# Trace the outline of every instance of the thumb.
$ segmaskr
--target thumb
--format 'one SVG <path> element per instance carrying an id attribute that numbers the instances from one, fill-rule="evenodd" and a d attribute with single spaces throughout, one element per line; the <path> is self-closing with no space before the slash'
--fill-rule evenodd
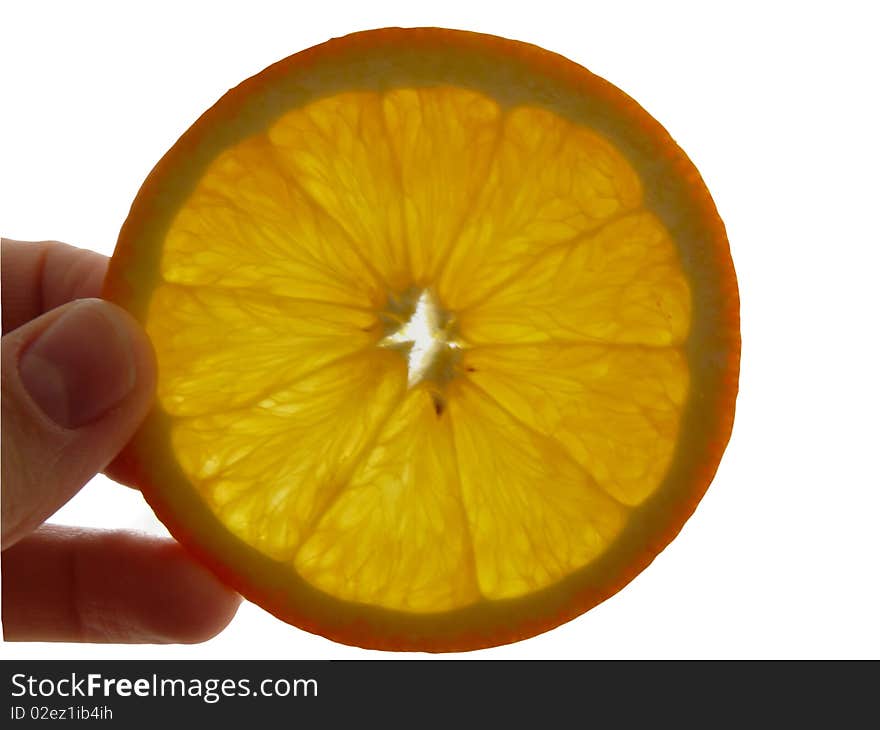
<path id="1" fill-rule="evenodd" d="M 131 316 L 113 304 L 96 299 L 81 299 L 54 309 L 2 336 L 2 548 L 6 549 L 33 530 L 62 505 L 94 475 L 102 470 L 125 445 L 149 410 L 155 385 L 155 363 L 152 349 L 142 329 Z"/>

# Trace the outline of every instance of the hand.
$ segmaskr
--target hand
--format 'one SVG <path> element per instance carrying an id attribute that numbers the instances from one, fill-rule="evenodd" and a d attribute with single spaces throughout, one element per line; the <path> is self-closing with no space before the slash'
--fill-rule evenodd
<path id="1" fill-rule="evenodd" d="M 190 558 L 175 541 L 119 531 L 100 531 L 40 525 L 97 473 L 103 471 L 125 482 L 126 475 L 113 470 L 112 460 L 131 437 L 149 409 L 155 386 L 155 361 L 150 344 L 136 321 L 119 307 L 98 299 L 108 260 L 95 253 L 54 242 L 32 243 L 2 240 L 2 617 L 5 640 L 138 643 L 196 642 L 206 640 L 227 626 L 241 600 Z"/>

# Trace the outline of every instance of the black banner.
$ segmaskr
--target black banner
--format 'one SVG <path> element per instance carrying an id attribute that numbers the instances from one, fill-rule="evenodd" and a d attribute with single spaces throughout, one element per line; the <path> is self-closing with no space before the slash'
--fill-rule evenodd
<path id="1" fill-rule="evenodd" d="M 876 691 L 880 677 L 877 663 L 819 664 L 803 662 L 524 662 L 441 660 L 359 661 L 2 661 L 3 703 L 0 725 L 7 729 L 34 722 L 96 723 L 127 728 L 180 727 L 189 722 L 220 722 L 222 729 L 238 723 L 283 723 L 282 727 L 335 727 L 352 721 L 385 727 L 421 727 L 449 723 L 456 727 L 474 727 L 478 721 L 547 727 L 586 727 L 600 722 L 625 727 L 648 721 L 655 725 L 660 721 L 712 727 L 737 722 L 759 727 L 803 717 L 814 723 L 825 717 L 835 728 L 877 723 Z"/>

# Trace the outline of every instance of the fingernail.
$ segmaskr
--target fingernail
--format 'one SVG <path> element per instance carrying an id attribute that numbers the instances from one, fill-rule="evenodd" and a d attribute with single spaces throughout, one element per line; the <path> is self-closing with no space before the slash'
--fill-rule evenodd
<path id="1" fill-rule="evenodd" d="M 75 303 L 32 342 L 19 359 L 20 378 L 30 397 L 51 420 L 65 428 L 77 428 L 97 420 L 122 401 L 133 388 L 135 380 L 135 366 L 130 339 L 124 323 L 118 320 L 108 305 L 99 300 L 89 299 Z"/>

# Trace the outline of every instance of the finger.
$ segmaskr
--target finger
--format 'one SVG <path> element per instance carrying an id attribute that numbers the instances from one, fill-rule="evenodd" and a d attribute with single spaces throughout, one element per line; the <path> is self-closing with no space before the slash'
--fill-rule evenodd
<path id="1" fill-rule="evenodd" d="M 138 467 L 132 450 L 127 445 L 103 470 L 103 474 L 112 480 L 124 486 L 139 490 L 140 488 L 140 481 L 138 477 Z"/>
<path id="2" fill-rule="evenodd" d="M 149 409 L 155 386 L 155 365 L 153 352 L 144 332 L 131 316 L 113 304 L 95 299 L 82 299 L 58 307 L 17 328 L 2 337 L 2 480 L 2 544 L 4 549 L 34 529 L 66 501 L 95 474 L 103 470 L 133 434 Z"/>
<path id="3" fill-rule="evenodd" d="M 188 557 L 183 548 L 172 540 L 130 534 L 46 525 L 2 554 L 2 616 L 5 641 L 59 641 L 129 643 L 193 643 L 207 640 L 222 630 L 233 618 L 241 599 Z"/>
<path id="4" fill-rule="evenodd" d="M 0 245 L 0 269 L 2 273 L 2 330 L 5 334 L 61 304 L 80 298 L 99 297 L 108 262 L 107 258 L 95 252 L 52 241 L 26 242 L 3 239 Z"/>
<path id="5" fill-rule="evenodd" d="M 9 331 L 68 301 L 99 296 L 109 260 L 98 253 L 54 241 L 31 242 L 2 239 L 2 305 L 3 333 Z M 137 487 L 136 480 L 125 459 L 116 459 L 103 471 L 108 477 L 127 486 Z"/>
<path id="6" fill-rule="evenodd" d="M 2 241 L 2 262 L 3 332 L 8 332 L 52 309 L 73 300 L 99 296 L 109 260 L 98 253 L 55 241 L 18 241 L 4 237 Z M 125 459 L 114 459 L 104 471 L 108 477 L 129 487 L 137 487 L 136 479 Z"/>

